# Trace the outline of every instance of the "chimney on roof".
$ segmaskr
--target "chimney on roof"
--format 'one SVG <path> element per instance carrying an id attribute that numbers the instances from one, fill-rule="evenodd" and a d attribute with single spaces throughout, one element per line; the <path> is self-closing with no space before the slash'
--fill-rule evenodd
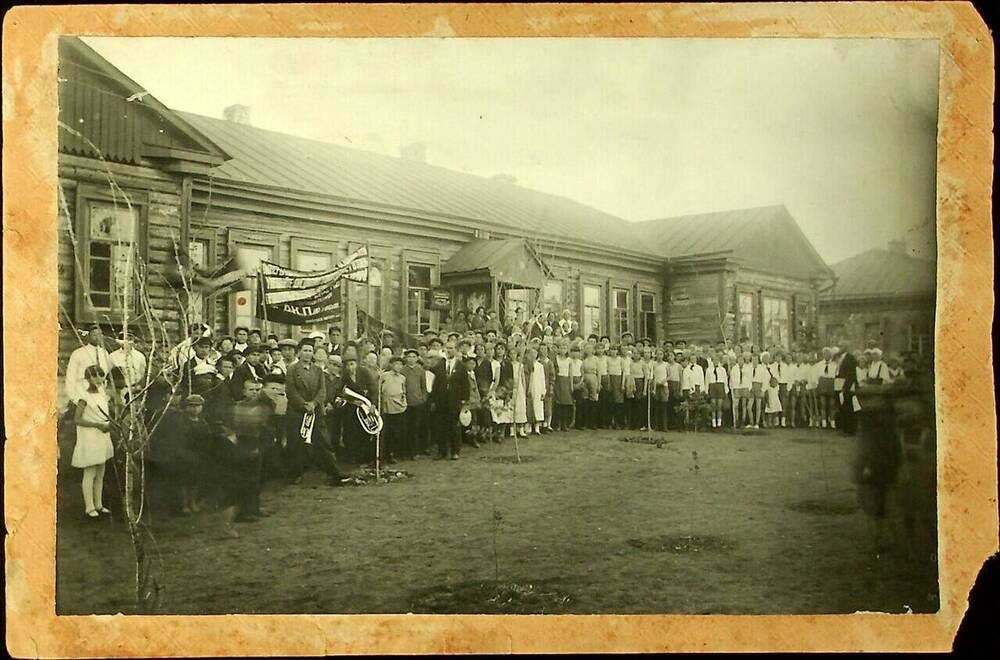
<path id="1" fill-rule="evenodd" d="M 413 161 L 422 163 L 426 163 L 426 144 L 422 142 L 414 142 L 400 146 L 400 154 L 402 158 Z"/>
<path id="2" fill-rule="evenodd" d="M 249 106 L 238 104 L 227 106 L 223 111 L 223 117 L 225 120 L 244 125 L 251 125 L 250 114 L 250 110 Z"/>
<path id="3" fill-rule="evenodd" d="M 492 180 L 499 183 L 510 185 L 515 185 L 517 180 L 515 176 L 507 174 L 497 173 L 492 176 Z"/>
<path id="4" fill-rule="evenodd" d="M 898 254 L 906 255 L 907 253 L 906 242 L 901 239 L 896 239 L 888 241 L 888 247 L 889 251 Z"/>

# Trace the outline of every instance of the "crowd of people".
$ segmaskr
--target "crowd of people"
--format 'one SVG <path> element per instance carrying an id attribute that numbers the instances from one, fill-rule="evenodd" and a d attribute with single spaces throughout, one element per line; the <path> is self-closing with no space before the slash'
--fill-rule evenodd
<path id="1" fill-rule="evenodd" d="M 331 486 L 343 485 L 354 467 L 413 460 L 427 455 L 458 461 L 463 447 L 582 429 L 630 429 L 661 432 L 706 428 L 813 427 L 855 432 L 859 385 L 891 383 L 917 367 L 911 356 L 886 358 L 875 345 L 853 353 L 847 345 L 811 350 L 757 347 L 749 342 L 654 341 L 625 332 L 617 343 L 605 336 L 582 337 L 570 316 L 540 315 L 518 328 L 505 328 L 481 308 L 472 314 L 458 313 L 447 331 L 426 330 L 414 346 L 403 348 L 391 331 L 346 342 L 339 326 L 294 340 L 239 326 L 231 336 L 216 336 L 208 326 L 199 325 L 163 359 L 145 356 L 128 334 L 118 335 L 118 349 L 108 353 L 100 325 L 89 328 L 85 344 L 72 353 L 66 372 L 66 389 L 77 433 L 72 465 L 82 469 L 85 514 L 93 519 L 109 512 L 102 499 L 104 464 L 114 455 L 115 412 L 143 392 L 144 419 L 153 430 L 149 455 L 156 491 L 172 514 L 196 514 L 206 499 L 222 505 L 224 534 L 237 537 L 233 522 L 250 522 L 268 514 L 260 509 L 260 489 L 266 478 L 298 483 L 310 465 L 324 472 Z M 380 433 L 362 421 L 381 417 Z"/>

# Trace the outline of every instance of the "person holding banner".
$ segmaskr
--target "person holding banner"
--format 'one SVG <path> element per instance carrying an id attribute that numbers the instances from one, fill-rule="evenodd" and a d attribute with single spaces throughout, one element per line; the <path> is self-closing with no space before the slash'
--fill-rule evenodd
<path id="1" fill-rule="evenodd" d="M 291 483 L 299 483 L 304 472 L 307 451 L 306 444 L 312 445 L 312 457 L 328 475 L 332 485 L 339 485 L 342 475 L 336 463 L 326 430 L 324 415 L 324 407 L 327 401 L 326 376 L 314 362 L 314 339 L 302 338 L 298 345 L 298 360 L 288 367 L 285 386 L 288 403 L 286 418 L 286 441 L 288 465 L 288 476 Z"/>

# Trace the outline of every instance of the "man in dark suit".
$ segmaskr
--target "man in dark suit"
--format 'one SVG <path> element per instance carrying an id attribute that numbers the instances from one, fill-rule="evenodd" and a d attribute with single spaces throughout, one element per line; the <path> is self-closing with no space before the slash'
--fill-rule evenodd
<path id="1" fill-rule="evenodd" d="M 448 458 L 449 454 L 442 449 L 442 438 L 448 430 L 446 422 L 447 396 L 447 371 L 446 362 L 443 351 L 443 342 L 435 336 L 428 344 L 425 369 L 433 374 L 432 386 L 427 401 L 429 416 L 427 420 L 427 426 L 430 437 L 427 442 L 427 447 L 432 447 L 435 441 L 439 449 L 439 458 Z"/>
<path id="2" fill-rule="evenodd" d="M 840 406 L 838 425 L 843 433 L 847 435 L 854 435 L 857 430 L 857 420 L 853 405 L 853 400 L 857 386 L 857 360 L 851 352 L 849 344 L 845 341 L 840 348 L 841 354 L 843 355 L 838 368 L 837 377 L 843 380 L 843 387 L 841 391 L 842 399 Z"/>
<path id="3" fill-rule="evenodd" d="M 439 452 L 442 457 L 449 454 L 452 460 L 458 460 L 461 446 L 461 428 L 458 420 L 459 414 L 470 398 L 470 390 L 471 382 L 463 359 L 464 355 L 459 353 L 454 342 L 450 341 L 445 344 L 445 364 L 447 388 L 446 403 L 442 423 L 442 432 L 439 438 Z M 460 347 L 464 349 L 468 347 L 468 342 L 461 342 Z"/>
<path id="4" fill-rule="evenodd" d="M 289 480 L 296 484 L 302 477 L 308 452 L 301 431 L 304 421 L 307 417 L 312 420 L 312 428 L 308 441 L 311 446 L 311 458 L 328 475 L 330 485 L 340 485 L 343 475 L 335 459 L 325 425 L 325 406 L 328 400 L 326 388 L 327 376 L 313 360 L 315 343 L 313 339 L 303 338 L 298 342 L 297 355 L 298 359 L 288 367 L 285 383 L 285 388 L 288 404 L 285 433 L 289 468 Z"/>
<path id="5" fill-rule="evenodd" d="M 262 363 L 263 347 L 259 344 L 250 344 L 243 352 L 246 360 L 236 368 L 230 381 L 232 394 L 235 401 L 241 401 L 244 395 L 243 385 L 245 381 L 250 380 L 261 383 L 268 370 Z"/>

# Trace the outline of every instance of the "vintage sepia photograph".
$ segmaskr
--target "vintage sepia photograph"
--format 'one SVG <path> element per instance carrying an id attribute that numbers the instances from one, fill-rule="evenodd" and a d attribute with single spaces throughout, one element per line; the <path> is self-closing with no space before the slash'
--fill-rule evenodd
<path id="1" fill-rule="evenodd" d="M 318 38 L 61 36 L 58 44 L 58 387 L 55 608 L 57 614 L 761 614 L 938 613 L 938 450 L 935 384 L 940 41 L 902 38 Z"/>

